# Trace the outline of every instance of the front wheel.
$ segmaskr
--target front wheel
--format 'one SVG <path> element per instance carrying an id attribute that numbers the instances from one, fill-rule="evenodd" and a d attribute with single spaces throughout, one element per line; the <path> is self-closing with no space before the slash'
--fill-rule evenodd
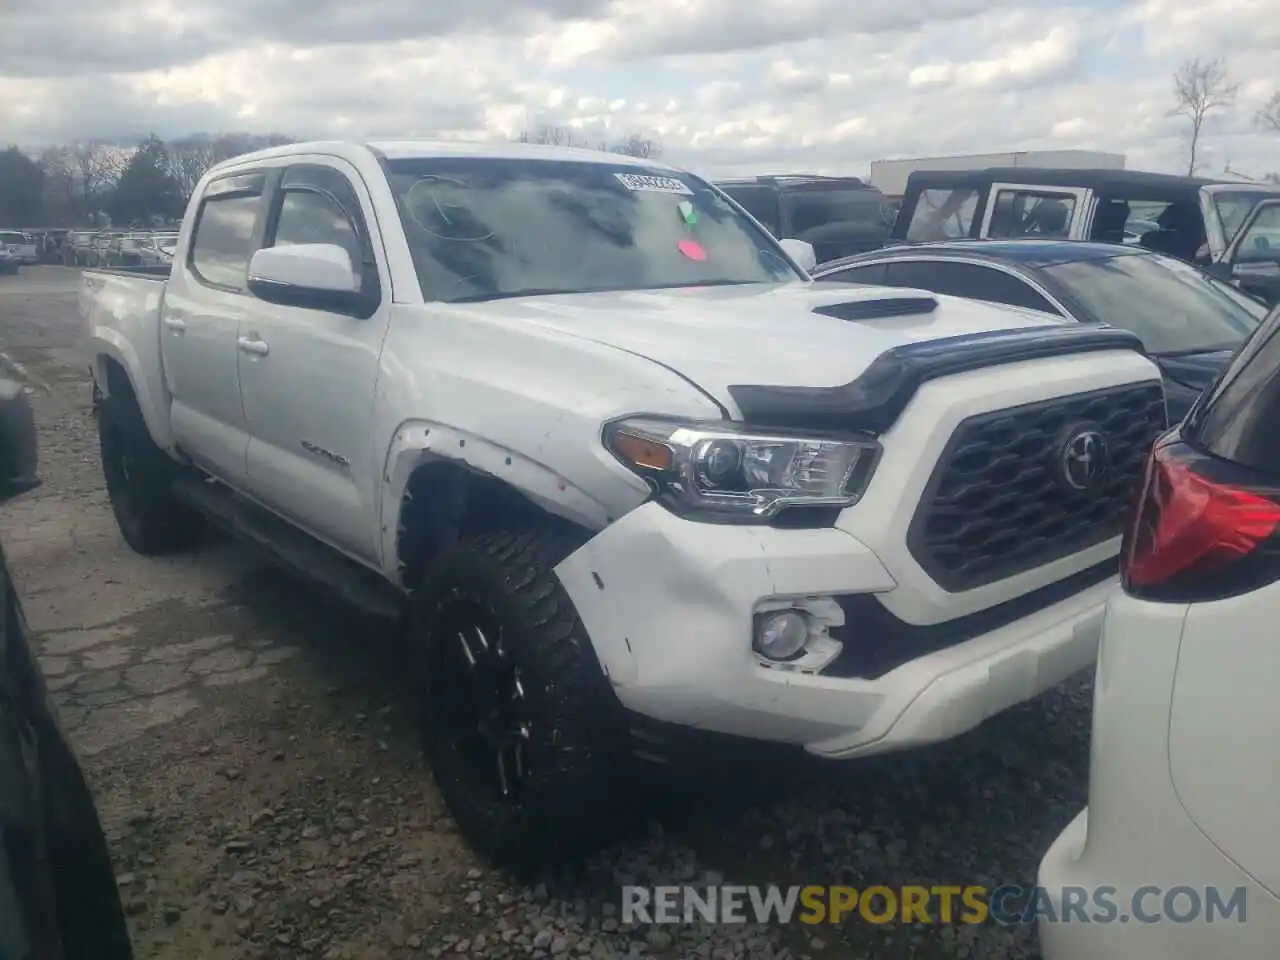
<path id="1" fill-rule="evenodd" d="M 173 497 L 170 485 L 176 466 L 169 456 L 154 443 L 135 399 L 130 393 L 124 393 L 101 397 L 98 406 L 100 452 L 109 501 L 124 539 L 137 552 L 144 555 L 166 555 L 197 542 L 203 530 L 200 515 Z"/>
<path id="2" fill-rule="evenodd" d="M 438 558 L 415 597 L 411 633 L 424 749 L 443 798 L 464 837 L 494 864 L 526 875 L 591 850 L 624 823 L 616 803 L 628 754 L 624 713 L 601 670 L 586 632 L 552 569 L 573 545 L 567 538 L 531 530 L 482 535 L 460 543 Z"/>

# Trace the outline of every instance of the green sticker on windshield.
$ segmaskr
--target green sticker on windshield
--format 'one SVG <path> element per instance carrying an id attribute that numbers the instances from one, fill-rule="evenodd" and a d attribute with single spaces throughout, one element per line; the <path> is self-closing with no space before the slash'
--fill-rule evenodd
<path id="1" fill-rule="evenodd" d="M 697 212 L 690 201 L 681 201 L 678 205 L 678 209 L 682 218 L 687 225 L 692 226 L 696 225 L 698 221 Z"/>

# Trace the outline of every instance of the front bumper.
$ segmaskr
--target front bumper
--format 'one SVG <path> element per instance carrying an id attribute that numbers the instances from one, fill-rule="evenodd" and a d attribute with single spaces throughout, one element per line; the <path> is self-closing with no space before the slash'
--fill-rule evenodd
<path id="1" fill-rule="evenodd" d="M 628 708 L 653 719 L 704 730 L 802 746 L 809 752 L 829 758 L 850 758 L 946 740 L 1092 666 L 1111 578 L 1004 626 L 911 660 L 873 680 L 786 671 L 767 666 L 751 648 L 753 617 L 762 601 L 891 593 L 897 584 L 882 562 L 864 543 L 841 529 L 797 530 L 690 523 L 652 502 L 630 512 L 564 561 L 557 569 L 620 701 Z M 858 644 L 858 622 L 846 627 L 846 643 Z"/>

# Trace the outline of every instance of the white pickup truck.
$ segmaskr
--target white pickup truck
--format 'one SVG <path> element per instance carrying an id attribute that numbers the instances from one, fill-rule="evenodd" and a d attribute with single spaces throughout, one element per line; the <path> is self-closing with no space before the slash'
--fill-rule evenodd
<path id="1" fill-rule="evenodd" d="M 601 837 L 633 755 L 676 726 L 796 745 L 825 758 L 852 758 L 951 738 L 1091 665 L 1119 546 L 1120 522 L 1149 444 L 1167 420 L 1159 372 L 1127 332 L 1061 323 L 1045 315 L 909 290 L 812 283 L 804 244 L 781 245 L 706 180 L 654 162 L 554 147 L 402 143 L 303 143 L 236 158 L 212 169 L 195 190 L 170 270 L 86 270 L 80 301 L 91 349 L 105 479 L 124 538 L 147 555 L 182 548 L 210 518 L 366 610 L 405 620 L 426 753 L 445 799 L 466 837 L 498 863 L 531 866 Z"/>

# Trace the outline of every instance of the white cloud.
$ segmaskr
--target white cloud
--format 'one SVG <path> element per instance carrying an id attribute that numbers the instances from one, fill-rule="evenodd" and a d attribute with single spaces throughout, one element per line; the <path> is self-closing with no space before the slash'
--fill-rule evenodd
<path id="1" fill-rule="evenodd" d="M 1134 168 L 1180 170 L 1185 160 L 1185 123 L 1170 116 L 1172 72 L 1184 56 L 1224 57 L 1241 86 L 1239 105 L 1211 121 L 1201 150 L 1209 170 L 1280 171 L 1280 141 L 1254 128 L 1251 115 L 1276 89 L 1280 22 L 1273 0 L 916 0 L 851 4 L 844 0 L 522 0 L 471 0 L 448 16 L 415 0 L 314 0 L 304 8 L 300 0 L 113 0 L 108 17 L 97 0 L 64 0 L 63 6 L 9 5 L 0 14 L 0 127 L 10 139 L 33 146 L 74 139 L 245 130 L 309 137 L 446 136 L 452 138 L 510 137 L 542 123 L 573 126 L 590 139 L 639 133 L 662 141 L 668 158 L 714 174 L 795 171 L 865 174 L 869 160 L 884 157 L 1071 147 L 1123 151 Z"/>

